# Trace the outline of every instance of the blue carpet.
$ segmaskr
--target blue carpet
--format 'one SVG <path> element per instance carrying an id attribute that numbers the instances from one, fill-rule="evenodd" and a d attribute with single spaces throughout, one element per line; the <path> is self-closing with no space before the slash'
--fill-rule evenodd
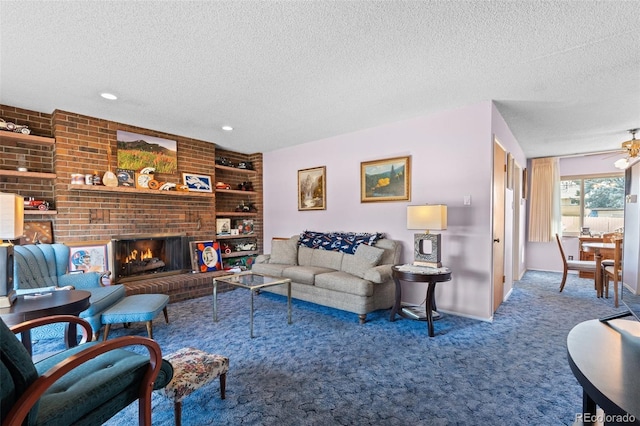
<path id="1" fill-rule="evenodd" d="M 154 322 L 154 336 L 167 354 L 187 345 L 230 357 L 226 399 L 219 398 L 219 380 L 207 385 L 186 398 L 183 405 L 183 425 L 446 425 L 570 425 L 581 408 L 582 390 L 570 370 L 566 353 L 566 335 L 577 323 L 617 312 L 611 299 L 596 299 L 592 281 L 570 275 L 564 292 L 558 293 L 561 274 L 530 271 L 515 285 L 512 295 L 498 310 L 492 323 L 447 314 L 435 324 L 436 337 L 428 338 L 425 322 L 400 319 L 393 323 L 388 321 L 389 310 L 369 314 L 366 325 L 359 325 L 357 315 L 293 300 L 293 324 L 287 325 L 286 297 L 265 293 L 257 296 L 253 339 L 249 339 L 249 292 L 237 290 L 219 295 L 219 322 L 213 323 L 211 296 L 169 305 L 169 326 L 160 315 Z M 173 403 L 155 394 L 153 400 L 153 425 L 173 425 Z M 137 402 L 112 418 L 107 425 L 137 424 Z M 147 335 L 143 324 L 134 324 L 131 329 L 114 328 L 109 337 L 132 334 Z"/>

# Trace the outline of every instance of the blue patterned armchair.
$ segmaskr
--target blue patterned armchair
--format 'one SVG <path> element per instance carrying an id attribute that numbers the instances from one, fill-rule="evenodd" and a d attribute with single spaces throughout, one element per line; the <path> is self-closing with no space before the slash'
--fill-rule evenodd
<path id="1" fill-rule="evenodd" d="M 97 339 L 102 326 L 100 317 L 102 312 L 125 297 L 125 288 L 121 285 L 102 286 L 103 273 L 94 272 L 76 273 L 68 274 L 68 268 L 70 251 L 69 247 L 63 244 L 41 244 L 37 245 L 28 245 L 14 246 L 14 289 L 18 295 L 56 290 L 70 286 L 78 290 L 85 290 L 91 293 L 90 302 L 91 306 L 79 315 L 89 323 L 93 330 L 93 337 Z M 64 327 L 58 324 L 50 327 L 41 327 L 33 331 L 33 339 L 58 337 L 64 333 Z"/>
<path id="2" fill-rule="evenodd" d="M 61 425 L 81 424 L 94 425 L 102 424 L 134 401 L 139 400 L 139 425 L 151 425 L 151 394 L 153 390 L 160 389 L 169 383 L 173 375 L 173 369 L 170 363 L 162 359 L 161 349 L 156 341 L 145 337 L 133 336 L 120 337 L 103 342 L 83 343 L 34 363 L 26 349 L 14 334 L 54 322 L 72 322 L 79 324 L 85 341 L 92 329 L 87 322 L 75 316 L 60 315 L 41 318 L 16 325 L 10 329 L 0 318 L 0 418 L 3 425 L 42 425 L 46 424 Z M 122 348 L 135 346 L 143 350 L 139 353 Z"/>

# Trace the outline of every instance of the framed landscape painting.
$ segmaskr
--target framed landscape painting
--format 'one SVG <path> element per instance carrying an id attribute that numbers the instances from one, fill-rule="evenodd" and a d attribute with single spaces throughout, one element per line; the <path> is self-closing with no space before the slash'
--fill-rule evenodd
<path id="1" fill-rule="evenodd" d="M 410 156 L 393 158 L 364 162 L 361 163 L 361 202 L 396 201 L 406 201 L 410 200 Z"/>
<path id="2" fill-rule="evenodd" d="M 117 132 L 117 156 L 119 169 L 128 169 L 139 171 L 147 167 L 153 167 L 156 173 L 171 174 L 177 174 L 177 141 L 119 130 Z"/>
<path id="3" fill-rule="evenodd" d="M 298 170 L 298 211 L 317 210 L 326 210 L 326 166 L 320 167 Z"/>

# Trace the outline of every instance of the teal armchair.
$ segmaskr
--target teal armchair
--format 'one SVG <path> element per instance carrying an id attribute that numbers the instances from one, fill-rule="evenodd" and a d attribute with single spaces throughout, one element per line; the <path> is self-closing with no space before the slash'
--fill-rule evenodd
<path id="1" fill-rule="evenodd" d="M 27 424 L 32 425 L 48 425 L 102 424 L 134 401 L 139 400 L 139 424 L 151 426 L 151 392 L 166 386 L 173 376 L 173 369 L 170 363 L 164 360 L 158 343 L 146 337 L 134 336 L 121 337 L 102 342 L 84 343 L 92 332 L 91 326 L 86 321 L 74 316 L 59 315 L 32 320 L 10 328 L 0 318 L 0 410 L 2 426 Z M 71 321 L 79 325 L 83 332 L 83 342 L 78 346 L 66 350 L 34 363 L 28 353 L 15 334 L 43 325 Z M 140 346 L 146 350 L 137 353 L 123 348 L 130 346 Z"/>
<path id="2" fill-rule="evenodd" d="M 80 317 L 88 321 L 92 328 L 94 340 L 98 337 L 102 325 L 101 320 L 101 313 L 125 297 L 126 293 L 123 285 L 117 285 L 103 286 L 101 282 L 104 274 L 96 272 L 74 273 L 68 273 L 70 251 L 69 247 L 63 244 L 32 244 L 28 245 L 14 246 L 14 289 L 18 295 L 23 294 L 56 290 L 69 286 L 79 290 L 85 290 L 91 292 L 90 307 L 81 313 Z M 42 327 L 34 331 L 33 339 L 56 338 L 63 334 L 64 329 L 59 323 L 58 326 Z"/>

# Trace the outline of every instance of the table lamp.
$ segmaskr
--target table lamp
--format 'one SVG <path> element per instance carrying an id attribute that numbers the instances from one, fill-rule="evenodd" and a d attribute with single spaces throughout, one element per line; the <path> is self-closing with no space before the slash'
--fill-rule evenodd
<path id="1" fill-rule="evenodd" d="M 424 230 L 424 233 L 414 235 L 414 265 L 433 267 L 441 268 L 441 235 L 429 233 L 432 230 L 443 230 L 447 229 L 447 206 L 439 204 L 435 205 L 431 205 L 407 206 L 407 229 L 417 229 Z"/>
<path id="2" fill-rule="evenodd" d="M 21 237 L 23 233 L 24 217 L 24 198 L 18 195 L 7 193 L 0 193 L 0 308 L 10 307 L 15 300 L 16 296 L 13 287 L 13 271 L 14 265 L 13 246 L 12 241 Z"/>

